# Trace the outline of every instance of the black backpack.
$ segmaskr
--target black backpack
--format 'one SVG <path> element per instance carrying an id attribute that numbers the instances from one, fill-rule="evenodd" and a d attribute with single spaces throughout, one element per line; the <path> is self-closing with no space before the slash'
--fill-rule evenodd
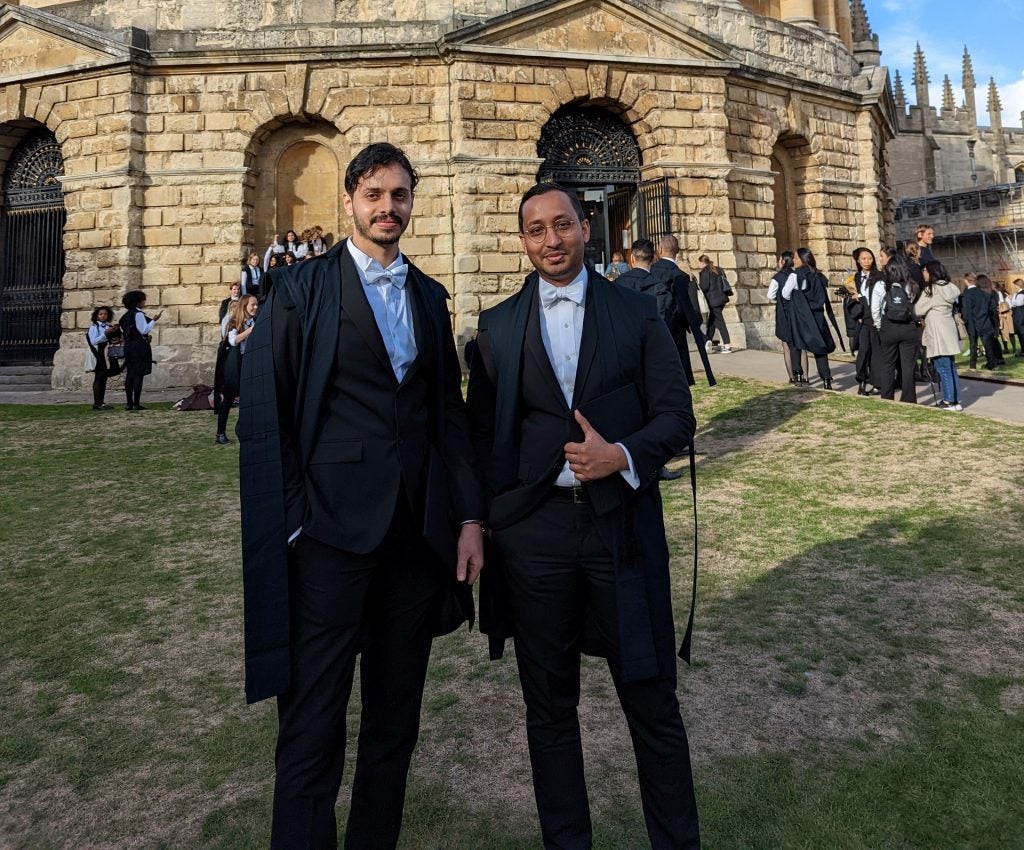
<path id="1" fill-rule="evenodd" d="M 894 282 L 889 286 L 883 307 L 883 318 L 893 323 L 908 324 L 913 320 L 913 311 L 910 296 L 902 284 Z"/>

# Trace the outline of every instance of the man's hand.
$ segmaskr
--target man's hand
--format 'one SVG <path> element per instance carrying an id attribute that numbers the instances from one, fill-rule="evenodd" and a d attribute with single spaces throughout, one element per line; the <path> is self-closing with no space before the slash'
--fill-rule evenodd
<path id="1" fill-rule="evenodd" d="M 595 481 L 629 468 L 628 461 L 624 451 L 616 444 L 607 442 L 591 425 L 578 409 L 573 413 L 583 432 L 584 443 L 569 442 L 564 447 L 565 457 L 576 479 L 582 482 Z"/>
<path id="2" fill-rule="evenodd" d="M 484 565 L 483 542 L 483 529 L 478 523 L 469 523 L 461 527 L 458 543 L 457 580 L 472 585 L 479 575 Z"/>

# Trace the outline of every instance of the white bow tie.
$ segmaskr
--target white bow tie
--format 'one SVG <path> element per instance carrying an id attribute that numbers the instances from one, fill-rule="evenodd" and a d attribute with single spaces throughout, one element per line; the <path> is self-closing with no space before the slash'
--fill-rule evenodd
<path id="1" fill-rule="evenodd" d="M 391 283 L 399 289 L 403 289 L 406 283 L 408 271 L 408 264 L 406 263 L 391 267 L 384 271 L 367 270 L 366 275 L 367 285 L 373 285 Z"/>
<path id="2" fill-rule="evenodd" d="M 585 281 L 578 281 L 568 286 L 557 287 L 542 281 L 540 288 L 541 305 L 546 309 L 561 301 L 570 301 L 580 306 L 583 305 L 585 294 Z"/>

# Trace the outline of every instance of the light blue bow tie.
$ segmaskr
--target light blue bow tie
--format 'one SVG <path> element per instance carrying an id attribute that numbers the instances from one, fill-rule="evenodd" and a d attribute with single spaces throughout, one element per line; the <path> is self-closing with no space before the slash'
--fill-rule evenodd
<path id="1" fill-rule="evenodd" d="M 541 304 L 546 309 L 561 301 L 570 301 L 580 306 L 583 305 L 585 294 L 585 281 L 578 281 L 568 286 L 558 287 L 542 282 L 540 289 Z"/>
<path id="2" fill-rule="evenodd" d="M 371 270 L 366 270 L 366 277 L 367 285 L 374 285 L 391 282 L 397 289 L 403 289 L 405 285 L 409 268 L 407 263 L 390 267 L 386 270 L 381 271 Z"/>

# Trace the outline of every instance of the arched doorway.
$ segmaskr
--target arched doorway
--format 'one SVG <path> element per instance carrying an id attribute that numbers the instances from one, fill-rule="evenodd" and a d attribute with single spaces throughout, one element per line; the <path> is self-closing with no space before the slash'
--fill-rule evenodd
<path id="1" fill-rule="evenodd" d="M 59 345 L 65 264 L 63 245 L 63 231 L 66 215 L 59 179 L 64 173 L 60 147 L 54 135 L 45 130 L 36 130 L 26 135 L 12 153 L 4 172 L 0 214 L 0 362 L 9 364 L 36 363 L 50 364 Z"/>
<path id="2" fill-rule="evenodd" d="M 605 107 L 572 105 L 557 110 L 543 127 L 538 145 L 538 154 L 544 161 L 538 173 L 538 180 L 556 182 L 575 190 L 591 223 L 591 239 L 584 254 L 587 262 L 602 268 L 616 251 L 627 252 L 632 241 L 638 238 L 656 239 L 670 231 L 667 179 L 641 181 L 641 151 L 629 126 Z"/>
<path id="3" fill-rule="evenodd" d="M 320 224 L 325 234 L 325 240 L 329 246 L 348 231 L 349 223 L 341 204 L 343 168 L 349 157 L 349 147 L 345 137 L 334 127 L 322 121 L 287 123 L 265 128 L 255 135 L 249 161 L 251 178 L 247 192 L 247 242 L 261 252 L 269 246 L 274 235 L 291 229 L 299 233 L 305 228 Z"/>
<path id="4" fill-rule="evenodd" d="M 808 247 L 806 230 L 809 220 L 806 197 L 809 169 L 814 165 L 810 147 L 806 140 L 794 134 L 783 134 L 774 147 L 770 159 L 770 166 L 775 175 L 773 188 L 774 202 L 773 217 L 777 254 L 785 250 L 795 251 L 800 246 Z"/>

